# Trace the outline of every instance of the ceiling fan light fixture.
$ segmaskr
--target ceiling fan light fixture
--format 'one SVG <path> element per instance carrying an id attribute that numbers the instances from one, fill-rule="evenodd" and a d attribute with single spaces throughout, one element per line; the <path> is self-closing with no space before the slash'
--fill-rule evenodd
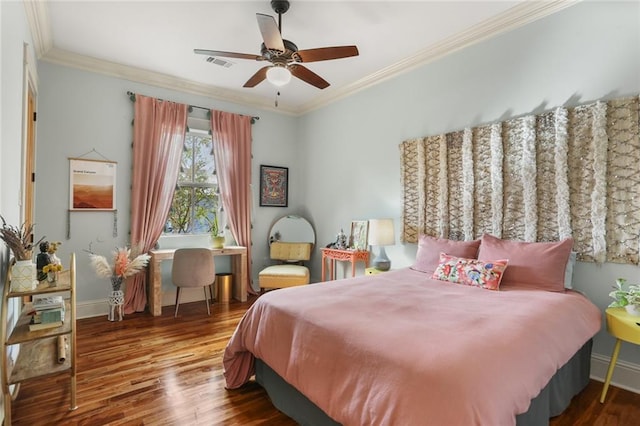
<path id="1" fill-rule="evenodd" d="M 244 83 L 243 87 L 252 88 L 261 83 L 266 79 L 277 88 L 287 85 L 291 80 L 292 76 L 319 89 L 324 89 L 330 86 L 328 82 L 311 70 L 302 65 L 301 63 L 325 61 L 358 56 L 359 52 L 356 45 L 344 46 L 333 46 L 299 50 L 295 43 L 282 38 L 281 30 L 282 26 L 281 17 L 289 8 L 289 0 L 271 0 L 272 9 L 278 14 L 278 23 L 273 16 L 260 13 L 256 13 L 257 22 L 262 38 L 259 55 L 216 50 L 194 49 L 194 53 L 207 55 L 211 57 L 224 57 L 257 61 L 266 61 L 271 64 L 266 64 L 257 71 Z"/>
<path id="2" fill-rule="evenodd" d="M 289 83 L 291 79 L 291 73 L 288 68 L 280 66 L 273 66 L 267 70 L 266 77 L 269 82 L 274 85 L 280 87 L 285 85 Z"/>

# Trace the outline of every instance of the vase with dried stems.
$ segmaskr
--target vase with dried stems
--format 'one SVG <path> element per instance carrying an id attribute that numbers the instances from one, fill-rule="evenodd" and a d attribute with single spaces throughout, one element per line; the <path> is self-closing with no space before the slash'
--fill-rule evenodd
<path id="1" fill-rule="evenodd" d="M 11 270 L 11 291 L 26 291 L 33 290 L 37 282 L 35 265 L 32 260 L 32 252 L 34 245 L 38 246 L 44 238 L 43 237 L 35 243 L 32 242 L 31 236 L 34 227 L 32 223 L 28 226 L 24 223 L 19 227 L 7 224 L 4 217 L 0 215 L 2 226 L 0 229 L 0 239 L 2 239 L 14 255 L 15 262 Z"/>
<path id="2" fill-rule="evenodd" d="M 108 300 L 109 309 L 107 317 L 108 321 L 119 321 L 123 320 L 124 314 L 123 307 L 124 297 L 124 293 L 121 288 L 123 282 L 127 278 L 143 271 L 151 257 L 147 253 L 141 253 L 139 245 L 133 248 L 123 247 L 118 247 L 112 252 L 113 260 L 113 265 L 103 256 L 95 254 L 90 249 L 88 250 L 91 264 L 98 276 L 110 279 L 112 289 L 109 295 Z"/>

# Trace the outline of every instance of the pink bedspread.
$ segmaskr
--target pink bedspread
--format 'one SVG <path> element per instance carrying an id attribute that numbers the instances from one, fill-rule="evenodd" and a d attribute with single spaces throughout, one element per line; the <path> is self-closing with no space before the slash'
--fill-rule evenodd
<path id="1" fill-rule="evenodd" d="M 510 288 L 494 291 L 431 280 L 424 273 L 404 269 L 376 275 L 272 291 L 260 297 L 241 320 L 225 351 L 224 372 L 228 388 L 238 388 L 253 376 L 253 357 L 260 358 L 289 383 L 299 390 L 333 419 L 345 425 L 514 425 L 516 415 L 527 411 L 530 403 L 560 367 L 601 328 L 601 311 L 578 292 L 561 293 Z"/>

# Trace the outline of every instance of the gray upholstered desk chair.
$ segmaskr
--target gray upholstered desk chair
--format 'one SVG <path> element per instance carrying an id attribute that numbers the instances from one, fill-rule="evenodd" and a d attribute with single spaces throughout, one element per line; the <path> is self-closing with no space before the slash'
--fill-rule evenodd
<path id="1" fill-rule="evenodd" d="M 208 288 L 210 290 L 215 281 L 215 265 L 213 256 L 210 250 L 206 248 L 182 248 L 176 250 L 173 258 L 172 271 L 172 282 L 177 287 L 176 294 L 176 303 L 174 317 L 178 314 L 180 291 L 182 287 L 194 288 L 201 287 L 204 289 L 206 303 L 208 315 L 210 315 Z"/>

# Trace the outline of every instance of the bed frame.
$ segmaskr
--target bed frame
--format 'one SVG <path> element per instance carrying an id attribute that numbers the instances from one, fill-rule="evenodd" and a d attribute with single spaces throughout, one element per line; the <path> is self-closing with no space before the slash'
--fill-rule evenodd
<path id="1" fill-rule="evenodd" d="M 537 397 L 533 399 L 528 411 L 516 416 L 516 426 L 535 426 L 548 425 L 549 418 L 559 415 L 569 406 L 571 399 L 586 387 L 589 381 L 592 340 L 589 340 L 565 365 L 560 368 Z M 332 419 L 298 390 L 284 380 L 260 359 L 256 359 L 256 381 L 265 388 L 272 402 L 276 408 L 302 425 L 323 426 L 332 426 L 341 425 Z"/>

